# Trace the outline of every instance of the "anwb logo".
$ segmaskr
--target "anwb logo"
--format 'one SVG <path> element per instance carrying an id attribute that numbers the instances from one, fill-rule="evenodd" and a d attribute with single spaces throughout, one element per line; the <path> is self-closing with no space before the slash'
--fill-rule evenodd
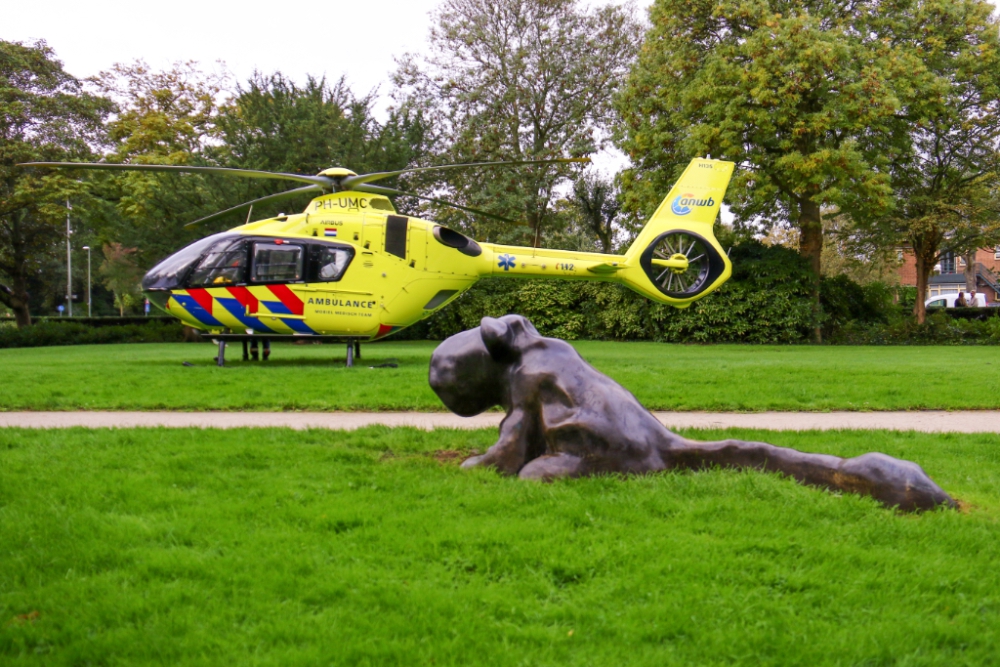
<path id="1" fill-rule="evenodd" d="M 714 198 L 710 197 L 706 199 L 697 199 L 693 194 L 687 193 L 675 198 L 671 205 L 671 209 L 673 213 L 679 216 L 687 215 L 692 211 L 692 206 L 703 207 L 711 207 L 715 205 Z"/>

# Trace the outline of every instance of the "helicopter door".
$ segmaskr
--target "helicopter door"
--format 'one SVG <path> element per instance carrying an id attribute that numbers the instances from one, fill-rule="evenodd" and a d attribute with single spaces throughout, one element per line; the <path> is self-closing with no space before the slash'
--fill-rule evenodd
<path id="1" fill-rule="evenodd" d="M 257 315 L 265 325 L 282 333 L 288 330 L 295 333 L 311 334 L 316 332 L 305 323 L 303 282 L 304 272 L 304 250 L 302 246 L 277 239 L 272 242 L 253 242 L 251 278 L 253 284 L 260 287 L 254 290 L 257 298 Z M 288 328 L 283 331 L 281 325 Z"/>

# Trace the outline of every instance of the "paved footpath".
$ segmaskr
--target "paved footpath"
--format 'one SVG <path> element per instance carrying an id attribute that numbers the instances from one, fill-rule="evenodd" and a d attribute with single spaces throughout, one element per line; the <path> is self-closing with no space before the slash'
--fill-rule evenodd
<path id="1" fill-rule="evenodd" d="M 437 428 L 456 428 L 461 429 L 496 428 L 504 415 L 498 413 L 488 413 L 470 418 L 464 418 L 448 413 L 394 412 L 365 413 L 361 412 L 96 412 L 0 412 L 0 427 L 51 428 L 82 427 L 96 428 L 169 427 L 202 427 L 227 428 L 250 427 L 286 427 L 295 429 L 318 428 L 349 430 L 372 425 L 408 426 L 429 430 Z M 735 413 L 685 412 L 653 412 L 655 416 L 669 428 L 727 428 L 731 427 L 776 430 L 885 429 L 929 432 L 1000 433 L 1000 411 L 916 411 L 912 412 L 837 412 L 815 413 L 790 412 Z"/>

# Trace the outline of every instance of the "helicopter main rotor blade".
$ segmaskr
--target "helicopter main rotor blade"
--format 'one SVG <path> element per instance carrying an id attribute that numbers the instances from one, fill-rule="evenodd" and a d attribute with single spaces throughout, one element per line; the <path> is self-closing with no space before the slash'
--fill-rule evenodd
<path id="1" fill-rule="evenodd" d="M 517 224 L 517 221 L 494 214 L 441 199 L 433 198 L 402 191 L 392 188 L 363 184 L 352 189 L 358 192 L 387 195 L 398 195 L 407 196 L 444 205 L 466 211 L 475 214 L 505 222 Z"/>
<path id="2" fill-rule="evenodd" d="M 266 202 L 272 202 L 294 197 L 306 193 L 324 190 L 320 185 L 309 185 L 303 187 L 274 194 L 259 198 L 218 212 L 186 224 L 184 228 L 190 228 L 203 223 L 216 220 L 230 214 L 252 208 L 254 205 Z"/>
<path id="3" fill-rule="evenodd" d="M 102 170 L 172 172 L 206 173 L 236 176 L 246 178 L 253 178 L 277 180 L 288 180 L 312 184 L 320 186 L 327 190 L 334 190 L 334 181 L 331 177 L 294 174 L 253 170 L 218 167 L 171 165 L 95 163 L 75 162 L 27 162 L 17 166 L 27 166 Z"/>
<path id="4" fill-rule="evenodd" d="M 591 162 L 590 158 L 555 158 L 557 159 L 539 160 L 501 161 L 455 164 L 406 169 L 394 171 L 380 172 L 344 177 L 340 182 L 340 188 L 345 189 L 352 189 L 357 190 L 357 185 L 368 183 L 403 174 L 463 168 L 495 166 L 504 166 L 542 164 L 575 163 L 587 163 Z"/>

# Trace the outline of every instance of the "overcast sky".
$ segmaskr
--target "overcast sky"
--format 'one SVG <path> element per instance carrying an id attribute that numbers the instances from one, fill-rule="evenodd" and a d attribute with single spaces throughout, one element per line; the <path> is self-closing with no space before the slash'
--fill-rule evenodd
<path id="1" fill-rule="evenodd" d="M 163 69 L 178 61 L 196 60 L 207 69 L 221 59 L 240 82 L 247 79 L 255 69 L 268 73 L 279 71 L 301 83 L 310 74 L 334 79 L 345 74 L 352 89 L 361 95 L 381 85 L 383 94 L 388 93 L 388 76 L 395 68 L 393 57 L 425 49 L 430 25 L 430 13 L 441 0 L 342 0 L 282 2 L 221 2 L 217 0 L 168 0 L 164 3 L 108 0 L 47 0 L 5 3 L 0 22 L 0 38 L 17 41 L 45 39 L 69 72 L 80 78 L 94 75 L 116 63 L 143 59 L 156 69 Z M 638 0 L 639 7 L 650 5 L 650 0 Z"/>

